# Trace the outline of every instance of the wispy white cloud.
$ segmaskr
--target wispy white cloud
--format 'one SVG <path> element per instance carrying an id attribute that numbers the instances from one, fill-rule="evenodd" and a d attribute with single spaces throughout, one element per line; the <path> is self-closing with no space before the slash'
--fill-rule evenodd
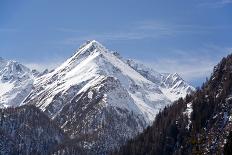
<path id="1" fill-rule="evenodd" d="M 128 40 L 139 40 L 149 38 L 154 38 L 163 37 L 165 35 L 170 35 L 168 34 L 163 34 L 165 33 L 159 34 L 161 33 L 152 34 L 154 33 L 138 32 L 116 32 L 112 33 L 108 33 L 96 34 L 88 35 L 77 37 L 73 37 L 67 38 L 60 42 L 60 43 L 65 44 L 76 44 L 84 41 L 85 40 L 90 40 L 94 39 L 99 40 L 104 42 L 105 41 L 116 41 L 121 40 L 119 41 Z"/>
<path id="2" fill-rule="evenodd" d="M 42 62 L 44 63 L 25 63 L 24 65 L 31 69 L 35 69 L 41 72 L 45 70 L 46 69 L 50 70 L 54 69 L 60 65 L 60 62 L 49 62 L 51 63 L 47 62 Z"/>
<path id="3" fill-rule="evenodd" d="M 142 22 L 137 22 L 133 24 L 125 26 L 124 30 L 116 30 L 109 32 L 102 32 L 87 34 L 89 33 L 82 34 L 76 37 L 71 37 L 67 38 L 60 42 L 60 43 L 67 44 L 76 44 L 84 40 L 89 40 L 94 39 L 104 41 L 126 40 L 133 40 L 150 39 L 166 37 L 174 36 L 179 31 L 184 31 L 182 30 L 183 26 L 179 28 L 173 24 L 168 24 L 163 22 L 151 21 L 144 21 Z M 81 32 L 80 30 L 76 30 L 71 28 L 57 28 L 56 30 L 60 32 Z"/>
<path id="4" fill-rule="evenodd" d="M 54 69 L 63 63 L 67 58 L 61 57 L 54 57 L 56 58 L 44 59 L 40 61 L 32 61 L 34 62 L 30 61 L 31 62 L 27 61 L 21 61 L 24 65 L 31 69 L 35 69 L 41 72 L 45 70 L 45 69 L 52 70 Z"/>
<path id="5" fill-rule="evenodd" d="M 161 72 L 165 72 L 170 73 L 176 72 L 182 76 L 185 79 L 189 81 L 193 80 L 194 79 L 205 77 L 209 76 L 212 71 L 212 69 L 215 64 L 215 62 L 210 60 L 195 59 L 189 58 L 188 61 L 190 62 L 186 63 L 181 60 L 175 59 L 162 58 L 164 59 L 156 60 L 154 64 L 154 62 L 147 62 L 148 65 L 152 67 Z"/>
<path id="6" fill-rule="evenodd" d="M 156 32 L 162 32 L 162 34 L 175 35 L 187 33 L 185 34 L 191 34 L 208 33 L 217 30 L 227 29 L 231 29 L 231 25 L 213 25 L 215 26 L 209 25 L 199 25 L 193 24 L 175 23 L 159 22 L 155 21 L 145 21 L 141 22 L 138 23 L 140 23 L 137 27 L 137 29 L 145 30 L 146 31 L 150 31 L 154 30 Z"/>
<path id="7" fill-rule="evenodd" d="M 159 30 L 158 28 L 155 30 L 148 30 L 147 28 L 147 32 L 145 29 L 139 29 L 141 28 L 137 26 L 133 26 L 135 27 L 129 28 L 128 28 L 127 32 L 126 30 L 122 31 L 117 30 L 113 32 L 92 33 L 90 34 L 80 35 L 77 37 L 70 37 L 63 40 L 59 43 L 68 44 L 76 44 L 83 41 L 84 40 L 89 40 L 94 39 L 104 41 L 127 40 L 139 40 L 149 38 L 158 38 L 172 35 L 172 30 L 167 30 L 169 29 L 163 30 L 165 29 L 161 30 L 161 25 Z M 71 32 L 71 31 L 75 32 L 75 30 L 69 29 L 64 29 L 66 30 L 62 32 Z"/>
<path id="8" fill-rule="evenodd" d="M 228 5 L 231 5 L 232 4 L 232 0 L 206 0 L 208 1 L 204 0 L 206 1 L 201 1 L 198 6 L 201 7 L 216 8 L 220 8 L 224 7 Z"/>
<path id="9" fill-rule="evenodd" d="M 175 72 L 179 73 L 182 77 L 188 81 L 189 81 L 200 78 L 204 78 L 208 76 L 212 73 L 213 69 L 214 66 L 220 61 L 221 57 L 215 57 L 215 52 L 220 52 L 224 55 L 230 54 L 232 52 L 232 48 L 225 48 L 214 46 L 209 46 L 206 48 L 201 49 L 197 49 L 195 50 L 201 51 L 202 55 L 196 54 L 194 56 L 194 50 L 188 50 L 190 51 L 184 50 L 176 50 L 172 53 L 176 53 L 175 57 L 171 57 L 158 59 L 151 61 L 146 62 L 147 64 L 148 65 L 157 70 L 163 72 L 168 72 L 172 73 Z"/>
<path id="10" fill-rule="evenodd" d="M 80 34 L 76 34 L 79 36 L 65 38 L 65 39 L 59 42 L 59 44 L 68 44 L 66 45 L 75 44 L 79 44 L 79 43 L 84 41 L 85 40 L 90 40 L 94 39 L 102 41 L 117 41 L 132 40 L 153 39 L 160 39 L 166 37 L 174 37 L 179 35 L 188 34 L 192 34 L 190 35 L 196 34 L 211 33 L 217 30 L 227 29 L 231 29 L 231 26 L 223 26 L 225 25 L 219 26 L 196 25 L 184 24 L 180 24 L 170 23 L 158 21 L 152 21 L 141 21 L 128 26 L 123 30 L 116 30 L 112 32 L 104 32 L 92 33 L 90 34 L 87 32 Z M 66 33 L 73 32 L 81 32 L 80 30 L 76 30 L 71 28 L 58 28 L 57 31 L 62 32 L 68 32 Z"/>

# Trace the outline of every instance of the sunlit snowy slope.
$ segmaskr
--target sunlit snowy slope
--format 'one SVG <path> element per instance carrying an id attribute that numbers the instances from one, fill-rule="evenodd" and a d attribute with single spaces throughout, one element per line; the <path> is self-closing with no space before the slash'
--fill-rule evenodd
<path id="1" fill-rule="evenodd" d="M 14 61 L 7 61 L 0 57 L 0 108 L 12 106 L 19 106 L 31 91 L 32 89 L 34 79 L 37 75 L 37 71 L 31 71 L 30 69 L 19 63 Z"/>
<path id="2" fill-rule="evenodd" d="M 161 74 L 131 60 L 125 60 L 116 53 L 111 52 L 98 42 L 93 40 L 88 42 L 79 48 L 75 54 L 52 72 L 36 79 L 34 83 L 34 89 L 25 101 L 25 104 L 31 104 L 35 105 L 45 112 L 61 126 L 63 130 L 73 138 L 84 138 L 79 144 L 83 147 L 105 152 L 106 151 L 121 144 L 127 139 L 132 137 L 152 123 L 157 113 L 163 108 L 180 97 L 183 97 L 195 89 L 190 86 L 177 74 Z"/>

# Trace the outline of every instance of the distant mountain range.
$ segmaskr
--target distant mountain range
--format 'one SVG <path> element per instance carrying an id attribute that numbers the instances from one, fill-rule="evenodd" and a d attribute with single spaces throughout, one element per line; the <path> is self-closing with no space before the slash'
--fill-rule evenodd
<path id="1" fill-rule="evenodd" d="M 31 91 L 33 86 L 33 84 L 35 77 L 37 77 L 39 73 L 38 72 L 34 70 L 32 71 L 28 68 L 21 64 L 15 61 L 7 61 L 0 57 L 0 107 L 4 107 L 17 106 L 21 105 L 23 101 Z"/>
<path id="2" fill-rule="evenodd" d="M 54 147 L 43 153 L 40 147 L 34 147 L 39 152 L 45 154 L 52 150 L 54 154 L 58 154 L 62 152 L 69 152 L 71 155 L 75 150 L 88 152 L 94 154 L 104 154 L 114 149 L 119 147 L 129 139 L 134 137 L 140 133 L 146 128 L 153 123 L 157 114 L 165 107 L 170 105 L 178 99 L 194 92 L 196 90 L 187 83 L 176 73 L 160 73 L 133 60 L 127 60 L 123 58 L 116 52 L 111 52 L 98 42 L 94 40 L 87 42 L 78 49 L 75 54 L 57 68 L 50 72 L 39 73 L 38 71 L 32 70 L 15 61 L 7 61 L 1 58 L 0 63 L 0 107 L 4 108 L 13 107 L 16 118 L 20 110 L 26 109 L 33 110 L 33 106 L 41 110 L 41 115 L 46 115 L 47 119 L 53 123 L 56 130 L 54 133 L 59 133 L 61 129 L 63 133 L 58 136 L 52 134 L 50 139 L 54 142 Z M 1 144 L 0 139 L 0 152 L 2 147 L 13 147 L 19 150 L 16 145 L 10 142 Z M 2 111 L 1 119 L 4 124 L 5 121 L 6 109 Z M 35 130 L 33 124 L 30 130 Z M 6 131 L 10 126 L 4 126 Z M 45 140 L 47 148 L 49 141 Z M 20 116 L 24 120 L 26 116 L 21 116 L 20 112 Z M 28 121 L 21 121 L 22 125 Z M 7 136 L 4 131 L 2 136 Z M 51 128 L 42 126 L 39 128 L 47 128 Z M 40 112 L 36 117 L 40 117 Z M 15 128 L 20 128 L 16 124 Z M 40 134 L 32 132 L 34 135 Z M 61 139 L 65 139 L 65 143 Z"/>

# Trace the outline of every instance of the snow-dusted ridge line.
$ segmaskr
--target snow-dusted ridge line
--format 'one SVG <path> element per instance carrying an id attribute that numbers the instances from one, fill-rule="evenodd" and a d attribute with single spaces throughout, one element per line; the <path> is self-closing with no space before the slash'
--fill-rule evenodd
<path id="1" fill-rule="evenodd" d="M 165 105 L 169 104 L 180 97 L 184 97 L 188 92 L 185 92 L 187 87 L 187 83 L 184 83 L 185 88 L 181 89 L 178 88 L 178 84 L 183 83 L 182 79 L 179 83 L 173 84 L 177 80 L 173 78 L 170 82 L 170 76 L 176 78 L 176 74 L 172 75 L 170 74 L 165 78 L 164 78 L 166 74 L 161 74 L 133 61 L 129 61 L 124 60 L 113 53 L 106 48 L 101 44 L 95 40 L 89 41 L 80 47 L 76 53 L 52 72 L 37 79 L 36 79 L 34 83 L 35 87 L 40 86 L 43 88 L 43 91 L 50 91 L 49 95 L 36 104 L 41 107 L 44 112 L 53 99 L 56 94 L 61 92 L 63 93 L 70 89 L 70 87 L 76 85 L 80 85 L 84 82 L 85 84 L 75 93 L 80 94 L 86 91 L 90 88 L 99 83 L 106 77 L 113 77 L 120 82 L 123 88 L 129 92 L 130 96 L 134 101 L 135 105 L 141 110 L 135 113 L 144 115 L 148 122 L 152 122 L 158 110 L 162 109 Z M 44 93 L 40 91 L 35 94 L 31 96 L 31 99 L 36 98 L 38 94 Z M 141 71 L 145 71 L 152 75 L 146 77 Z M 127 107 L 127 110 L 131 111 L 131 107 Z M 112 106 L 111 103 L 106 103 Z M 152 78 L 149 77 L 156 77 Z"/>
<path id="2" fill-rule="evenodd" d="M 153 69 L 142 64 L 141 63 L 131 59 L 127 60 L 124 60 L 124 63 L 125 62 L 142 75 L 149 80 L 158 85 L 160 89 L 172 102 L 179 99 L 180 97 L 184 97 L 188 94 L 196 90 L 195 89 L 195 88 L 190 85 L 184 80 L 181 77 L 178 73 L 160 73 L 154 70 Z"/>
<path id="3" fill-rule="evenodd" d="M 2 73 L 4 69 L 11 64 L 16 64 L 24 69 L 25 76 L 28 76 L 26 81 L 30 83 L 31 88 L 33 83 L 35 86 L 41 83 L 47 83 L 52 81 L 47 79 L 52 79 L 56 78 L 56 84 L 66 83 L 66 86 L 62 85 L 65 89 L 65 91 L 69 89 L 69 85 L 70 86 L 77 84 L 85 77 L 81 76 L 77 70 L 81 70 L 85 73 L 85 66 L 92 61 L 101 61 L 105 59 L 110 63 L 113 67 L 120 70 L 124 76 L 128 76 L 128 75 L 132 76 L 133 81 L 137 85 L 143 85 L 145 82 L 149 85 L 157 85 L 156 89 L 160 89 L 165 95 L 169 100 L 173 101 L 179 98 L 179 97 L 183 97 L 192 90 L 195 88 L 186 85 L 188 85 L 183 79 L 179 79 L 179 81 L 172 86 L 170 82 L 166 82 L 171 79 L 173 84 L 174 78 L 181 77 L 177 74 L 173 74 L 165 73 L 166 74 L 159 73 L 150 68 L 143 65 L 133 60 L 127 60 L 123 59 L 120 55 L 110 51 L 97 41 L 93 40 L 94 41 L 89 41 L 84 44 L 77 50 L 75 54 L 66 61 L 52 72 L 38 78 L 34 75 L 30 69 L 20 64 L 15 61 L 7 61 L 0 57 L 0 69 Z M 92 68 L 88 68 L 90 72 L 94 72 L 102 76 L 109 76 L 104 67 L 108 67 L 101 63 L 97 62 L 94 64 L 92 64 Z M 0 92 L 0 96 L 2 96 L 13 89 L 13 82 L 2 82 L 1 84 L 2 88 Z M 120 79 L 120 81 L 125 87 L 129 87 L 128 82 L 124 79 Z M 23 77 L 24 73 L 19 73 L 15 72 L 13 76 L 19 77 Z M 179 87 L 182 81 L 185 86 L 180 88 Z M 14 65 L 10 68 L 7 69 L 13 71 Z M 89 88 L 92 85 L 87 85 L 85 90 Z M 94 68 L 96 67 L 100 68 L 98 71 Z M 55 85 L 54 82 L 53 85 L 49 85 L 48 87 L 51 87 Z M 29 89 L 26 85 L 23 89 Z M 81 93 L 85 89 L 83 89 L 78 92 Z M 1 73 L 2 77 L 6 76 Z M 21 102 L 25 99 L 21 99 L 20 102 Z M 57 92 L 53 92 L 54 95 Z M 58 88 L 61 90 L 61 87 Z M 11 106 L 10 104 L 7 106 Z M 147 75 L 144 74 L 147 73 Z M 110 75 L 111 76 L 115 75 Z"/>
<path id="4" fill-rule="evenodd" d="M 32 90 L 33 82 L 36 76 L 35 72 L 31 71 L 30 69 L 23 65 L 15 61 L 10 60 L 10 61 L 5 60 L 2 58 L 0 58 L 0 106 L 1 108 L 13 106 L 17 106 L 22 105 L 22 104 L 24 100 L 31 91 Z"/>
<path id="5" fill-rule="evenodd" d="M 154 121 L 157 113 L 166 106 L 171 104 L 175 100 L 193 91 L 192 87 L 188 85 L 185 81 L 176 74 L 162 74 L 151 69 L 132 60 L 124 60 L 118 53 L 112 52 L 98 42 L 94 40 L 87 42 L 78 49 L 73 56 L 68 59 L 58 67 L 49 73 L 36 77 L 30 72 L 26 74 L 25 84 L 31 84 L 27 86 L 20 85 L 23 89 L 19 92 L 24 92 L 24 90 L 28 90 L 23 100 L 23 104 L 31 104 L 37 106 L 59 125 L 70 137 L 75 138 L 81 135 L 90 135 L 94 133 L 92 140 L 88 139 L 84 140 L 85 147 L 102 151 L 109 150 L 122 144 L 122 141 L 135 136 Z"/>

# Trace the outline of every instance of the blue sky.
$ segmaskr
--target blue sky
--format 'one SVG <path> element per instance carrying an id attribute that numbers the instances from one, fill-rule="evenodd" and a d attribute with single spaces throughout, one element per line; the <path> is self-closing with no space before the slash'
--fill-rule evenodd
<path id="1" fill-rule="evenodd" d="M 178 72 L 182 77 L 195 86 L 200 85 L 210 73 L 214 65 L 216 65 L 221 58 L 232 52 L 232 0 L 143 0 L 139 1 L 129 0 L 105 0 L 93 1 L 69 0 L 65 1 L 57 0 L 0 0 L 0 56 L 7 59 L 13 59 L 21 62 L 31 67 L 42 69 L 54 67 L 72 55 L 78 47 L 86 41 L 94 39 L 99 41 L 109 49 L 117 51 L 124 57 L 128 58 L 132 58 L 142 62 L 161 72 Z"/>

